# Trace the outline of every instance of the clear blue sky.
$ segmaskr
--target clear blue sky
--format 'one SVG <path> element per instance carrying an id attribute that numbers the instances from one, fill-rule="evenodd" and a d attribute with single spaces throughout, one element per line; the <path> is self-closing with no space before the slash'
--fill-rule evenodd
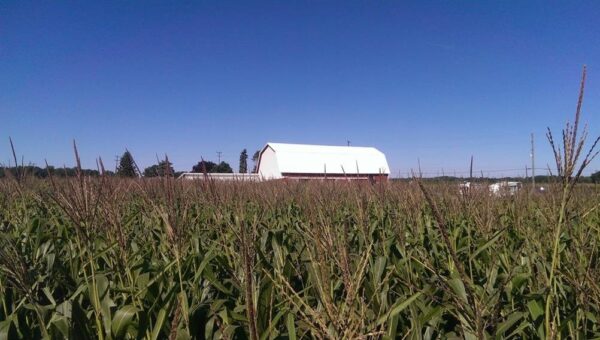
<path id="1" fill-rule="evenodd" d="M 582 64 L 589 65 L 584 117 L 593 136 L 600 133 L 600 2 L 503 1 L 499 2 L 424 1 L 412 2 L 306 2 L 284 1 L 246 3 L 226 1 L 206 2 L 61 1 L 57 2 L 2 1 L 0 7 L 0 163 L 8 164 L 11 158 L 8 136 L 12 137 L 25 162 L 73 165 L 71 139 L 77 139 L 84 166 L 93 168 L 98 155 L 113 168 L 115 156 L 128 148 L 142 167 L 153 164 L 157 155 L 168 154 L 177 170 L 189 170 L 200 158 L 216 160 L 216 150 L 236 169 L 240 150 L 247 147 L 250 154 L 268 141 L 343 145 L 350 139 L 353 145 L 374 146 L 385 152 L 394 174 L 416 168 L 418 158 L 424 172 L 467 171 L 470 154 L 475 156 L 475 170 L 524 168 L 529 162 L 529 133 L 536 133 L 537 164 L 544 168 L 552 156 L 543 133 L 548 125 L 557 133 L 574 112 Z M 590 168 L 600 169 L 598 160 Z"/>

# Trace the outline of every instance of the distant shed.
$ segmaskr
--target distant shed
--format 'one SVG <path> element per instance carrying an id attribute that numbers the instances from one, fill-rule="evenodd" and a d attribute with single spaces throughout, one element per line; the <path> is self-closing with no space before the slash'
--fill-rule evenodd
<path id="1" fill-rule="evenodd" d="M 387 180 L 390 172 L 385 155 L 374 147 L 335 146 L 311 145 L 298 144 L 267 143 L 260 153 L 258 165 L 258 174 L 265 179 L 354 179 L 375 181 Z"/>

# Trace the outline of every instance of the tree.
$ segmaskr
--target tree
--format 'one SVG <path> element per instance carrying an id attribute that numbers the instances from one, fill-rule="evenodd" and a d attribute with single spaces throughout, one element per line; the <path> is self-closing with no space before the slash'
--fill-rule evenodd
<path id="1" fill-rule="evenodd" d="M 131 154 L 127 149 L 122 156 L 121 155 L 119 166 L 117 170 L 117 175 L 121 177 L 137 177 L 137 174 L 133 158 Z"/>
<path id="2" fill-rule="evenodd" d="M 203 172 L 209 173 L 213 172 L 214 168 L 218 165 L 214 163 L 214 162 L 202 160 L 192 167 L 192 172 L 197 173 L 205 173 Z"/>
<path id="3" fill-rule="evenodd" d="M 218 164 L 210 161 L 206 161 L 202 160 L 192 167 L 192 172 L 197 173 L 233 173 L 233 170 L 229 164 L 223 161 Z"/>
<path id="4" fill-rule="evenodd" d="M 590 177 L 591 177 L 591 181 L 594 183 L 600 183 L 600 171 L 595 171 L 597 172 L 592 173 Z"/>
<path id="5" fill-rule="evenodd" d="M 17 173 L 21 176 L 31 176 L 39 178 L 46 178 L 50 175 L 57 177 L 75 177 L 78 170 L 74 166 L 73 168 L 61 167 L 57 168 L 49 165 L 47 167 L 43 168 L 33 165 L 28 165 L 16 167 L 5 168 L 0 165 L 0 178 L 9 176 L 13 177 L 17 177 Z M 99 176 L 100 174 L 99 170 L 85 169 L 80 169 L 81 174 L 85 176 Z M 115 174 L 106 170 L 105 175 L 113 175 Z"/>
<path id="6" fill-rule="evenodd" d="M 144 176 L 147 177 L 154 177 L 158 176 L 160 177 L 169 176 L 173 176 L 174 172 L 174 170 L 171 162 L 167 161 L 168 160 L 164 160 L 156 164 L 149 167 L 144 170 Z"/>
<path id="7" fill-rule="evenodd" d="M 252 160 L 254 164 L 252 173 L 257 173 L 258 171 L 258 161 L 260 157 L 260 150 L 257 150 L 254 154 L 252 158 Z"/>
<path id="8" fill-rule="evenodd" d="M 246 149 L 243 149 L 240 155 L 239 166 L 239 173 L 247 173 L 248 168 L 247 163 L 248 156 L 247 151 Z"/>
<path id="9" fill-rule="evenodd" d="M 223 161 L 217 165 L 213 172 L 218 173 L 233 173 L 233 170 L 229 164 Z"/>

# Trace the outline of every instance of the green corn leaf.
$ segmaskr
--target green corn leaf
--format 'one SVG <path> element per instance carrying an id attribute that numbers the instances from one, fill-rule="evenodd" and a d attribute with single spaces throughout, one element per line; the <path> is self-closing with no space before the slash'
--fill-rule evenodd
<path id="1" fill-rule="evenodd" d="M 417 299 L 418 297 L 422 295 L 422 293 L 421 292 L 417 292 L 407 299 L 400 301 L 396 302 L 396 303 L 387 314 L 383 316 L 377 320 L 377 325 L 381 325 L 389 319 L 395 316 L 401 312 Z"/>
<path id="2" fill-rule="evenodd" d="M 288 339 L 292 340 L 296 340 L 296 331 L 294 319 L 294 315 L 292 313 L 288 313 L 286 319 L 286 326 L 288 334 Z"/>
<path id="3" fill-rule="evenodd" d="M 66 339 L 69 338 L 69 320 L 65 317 L 55 313 L 52 317 L 49 323 L 50 323 L 51 327 L 53 327 L 60 333 L 61 337 Z"/>
<path id="4" fill-rule="evenodd" d="M 155 340 L 159 338 L 160 332 L 166 318 L 167 312 L 164 308 L 161 308 L 157 315 L 157 318 L 153 327 L 151 335 L 151 340 Z"/>
<path id="5" fill-rule="evenodd" d="M 133 323 L 133 319 L 139 309 L 131 305 L 126 305 L 117 311 L 112 321 L 111 328 L 113 336 L 117 339 L 122 339 L 125 335 L 128 327 Z"/>
<path id="6" fill-rule="evenodd" d="M 471 255 L 469 260 L 472 261 L 482 252 L 484 251 L 496 242 L 504 232 L 506 230 L 504 229 L 498 231 L 490 238 L 491 239 L 481 246 Z"/>
<path id="7" fill-rule="evenodd" d="M 498 339 L 503 338 L 504 333 L 508 331 L 513 325 L 523 318 L 523 313 L 519 312 L 516 312 L 509 315 L 504 322 L 500 323 L 497 328 L 496 333 L 496 338 Z"/>
<path id="8" fill-rule="evenodd" d="M 11 317 L 9 319 L 2 321 L 0 321 L 0 340 L 6 340 L 17 339 L 18 337 L 16 328 Z"/>
<path id="9" fill-rule="evenodd" d="M 387 334 L 386 334 L 390 339 L 394 339 L 396 336 L 398 324 L 398 316 L 397 314 L 395 315 L 390 317 L 390 320 L 388 325 Z"/>
<path id="10" fill-rule="evenodd" d="M 385 269 L 386 264 L 388 260 L 384 257 L 380 255 L 375 262 L 373 269 L 373 288 L 376 289 L 379 285 L 381 281 L 381 278 Z"/>
<path id="11" fill-rule="evenodd" d="M 527 279 L 531 276 L 527 273 L 518 273 L 520 274 L 516 274 L 514 278 L 511 281 L 511 282 L 513 286 L 513 290 L 519 290 L 527 281 Z"/>
<path id="12" fill-rule="evenodd" d="M 450 286 L 453 291 L 463 302 L 468 304 L 468 300 L 464 284 L 460 278 L 455 278 L 447 281 L 449 286 Z"/>
<path id="13" fill-rule="evenodd" d="M 542 306 L 535 300 L 530 300 L 527 304 L 528 309 L 532 318 L 534 321 L 544 314 L 544 310 Z"/>
<path id="14" fill-rule="evenodd" d="M 285 310 L 281 310 L 270 320 L 270 327 L 269 327 L 260 335 L 260 339 L 263 340 L 270 338 L 274 338 L 277 333 L 277 326 L 279 322 L 279 321 L 285 314 L 289 315 L 289 313 Z M 236 313 L 232 313 L 232 318 L 236 319 L 235 314 Z M 244 316 L 243 321 L 247 320 Z"/>

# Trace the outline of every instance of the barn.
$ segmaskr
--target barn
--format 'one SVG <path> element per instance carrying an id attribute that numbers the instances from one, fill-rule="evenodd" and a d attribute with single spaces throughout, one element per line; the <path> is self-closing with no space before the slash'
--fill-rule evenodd
<path id="1" fill-rule="evenodd" d="M 258 174 L 264 179 L 345 179 L 353 179 L 375 181 L 387 180 L 390 172 L 385 155 L 374 147 L 333 146 L 275 143 L 267 143 L 260 153 L 258 164 Z"/>

